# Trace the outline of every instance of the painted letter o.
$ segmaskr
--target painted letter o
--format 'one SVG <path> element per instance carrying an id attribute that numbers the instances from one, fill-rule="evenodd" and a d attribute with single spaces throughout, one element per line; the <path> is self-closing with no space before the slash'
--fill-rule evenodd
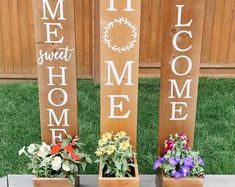
<path id="1" fill-rule="evenodd" d="M 182 55 L 177 57 L 172 61 L 171 68 L 175 75 L 181 76 L 185 76 L 185 75 L 189 74 L 192 69 L 192 62 L 190 58 L 184 55 Z M 188 66 L 187 71 L 183 72 L 185 73 L 180 73 L 176 71 L 176 62 L 181 58 L 185 58 L 187 60 Z"/>
<path id="2" fill-rule="evenodd" d="M 48 94 L 48 99 L 49 103 L 53 105 L 54 106 L 58 107 L 62 106 L 66 104 L 68 100 L 68 96 L 65 90 L 64 90 L 60 88 L 55 88 L 51 90 Z M 61 91 L 63 95 L 63 102 L 59 104 L 55 104 L 52 100 L 52 94 L 56 91 Z"/>

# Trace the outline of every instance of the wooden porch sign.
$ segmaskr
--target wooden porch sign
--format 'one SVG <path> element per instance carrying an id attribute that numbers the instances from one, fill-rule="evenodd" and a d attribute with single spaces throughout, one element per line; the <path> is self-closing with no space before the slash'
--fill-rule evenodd
<path id="1" fill-rule="evenodd" d="M 39 89 L 40 111 L 41 131 L 42 141 L 49 143 L 59 140 L 66 134 L 74 135 L 78 134 L 77 119 L 77 98 L 75 52 L 74 9 L 74 0 L 33 0 L 34 21 L 37 58 L 37 68 Z"/>
<path id="2" fill-rule="evenodd" d="M 137 104 L 138 82 L 139 51 L 140 12 L 141 4 L 141 0 L 101 0 L 99 4 L 100 20 L 100 66 L 101 71 L 100 75 L 101 89 L 101 135 L 105 132 L 112 132 L 125 131 L 131 138 L 131 143 L 136 151 L 137 123 Z"/>
<path id="3" fill-rule="evenodd" d="M 164 0 L 162 5 L 163 11 L 162 19 L 163 25 L 163 44 L 162 55 L 161 78 L 160 102 L 159 123 L 158 148 L 158 154 L 162 154 L 162 146 L 164 141 L 170 134 L 174 134 L 178 132 L 182 132 L 186 134 L 190 140 L 189 144 L 192 148 L 194 139 L 195 119 L 198 88 L 199 67 L 200 63 L 202 39 L 204 18 L 205 0 L 178 0 L 174 1 L 170 0 Z"/>

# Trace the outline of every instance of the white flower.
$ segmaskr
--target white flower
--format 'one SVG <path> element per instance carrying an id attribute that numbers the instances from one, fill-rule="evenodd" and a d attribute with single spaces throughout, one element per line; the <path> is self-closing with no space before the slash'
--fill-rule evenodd
<path id="1" fill-rule="evenodd" d="M 48 165 L 50 161 L 50 158 L 46 157 L 42 160 L 42 161 L 40 165 L 40 167 L 44 167 Z"/>
<path id="2" fill-rule="evenodd" d="M 35 144 L 30 144 L 27 148 L 28 153 L 33 154 L 36 148 Z"/>
<path id="3" fill-rule="evenodd" d="M 68 162 L 64 162 L 62 166 L 63 170 L 68 172 L 69 170 L 70 172 L 70 168 Z"/>
<path id="4" fill-rule="evenodd" d="M 56 156 L 52 162 L 52 169 L 56 171 L 60 169 L 61 167 L 62 162 L 61 158 L 57 156 L 57 158 Z"/>
<path id="5" fill-rule="evenodd" d="M 20 150 L 19 150 L 18 154 L 19 156 L 24 153 L 26 153 L 25 150 L 25 146 Z"/>
<path id="6" fill-rule="evenodd" d="M 49 145 L 48 145 L 44 142 L 43 141 L 42 145 L 39 150 L 38 155 L 40 157 L 46 157 L 51 151 L 51 149 Z"/>

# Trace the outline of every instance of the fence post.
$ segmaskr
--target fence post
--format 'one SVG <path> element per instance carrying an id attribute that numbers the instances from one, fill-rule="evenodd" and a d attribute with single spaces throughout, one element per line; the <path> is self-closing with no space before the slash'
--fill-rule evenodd
<path id="1" fill-rule="evenodd" d="M 49 143 L 59 140 L 67 134 L 74 135 L 78 134 L 77 117 L 77 89 L 76 70 L 75 47 L 74 8 L 74 0 L 65 0 L 67 1 L 59 0 L 55 1 L 41 0 L 33 0 L 33 11 L 34 17 L 37 63 L 37 67 L 39 91 L 40 111 L 41 131 L 42 141 Z"/>
<path id="2" fill-rule="evenodd" d="M 182 132 L 186 134 L 190 140 L 189 144 L 193 147 L 194 137 L 195 121 L 198 86 L 198 82 L 200 62 L 203 30 L 205 4 L 205 0 L 199 0 L 195 1 L 191 0 L 186 1 L 182 0 L 177 0 L 175 1 L 169 0 L 162 1 L 163 15 L 162 14 L 163 28 L 162 57 L 160 87 L 161 85 L 160 96 L 159 129 L 158 136 L 158 155 L 162 153 L 162 146 L 164 141 L 170 134 L 174 134 L 178 132 Z"/>

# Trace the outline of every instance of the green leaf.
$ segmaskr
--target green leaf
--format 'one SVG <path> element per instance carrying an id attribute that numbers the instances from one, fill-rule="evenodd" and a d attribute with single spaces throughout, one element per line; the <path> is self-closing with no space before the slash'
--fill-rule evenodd
<path id="1" fill-rule="evenodd" d="M 82 162 L 82 165 L 81 163 L 83 171 L 85 171 L 87 163 L 86 165 L 86 162 Z"/>
<path id="2" fill-rule="evenodd" d="M 86 159 L 86 163 L 87 162 L 91 164 L 92 164 L 92 161 L 90 157 L 86 157 L 85 161 Z"/>
<path id="3" fill-rule="evenodd" d="M 115 160 L 114 162 L 117 169 L 121 170 L 121 163 L 119 161 Z"/>
<path id="4" fill-rule="evenodd" d="M 73 184 L 75 184 L 75 179 L 73 175 L 68 175 L 68 177 L 69 181 Z"/>

